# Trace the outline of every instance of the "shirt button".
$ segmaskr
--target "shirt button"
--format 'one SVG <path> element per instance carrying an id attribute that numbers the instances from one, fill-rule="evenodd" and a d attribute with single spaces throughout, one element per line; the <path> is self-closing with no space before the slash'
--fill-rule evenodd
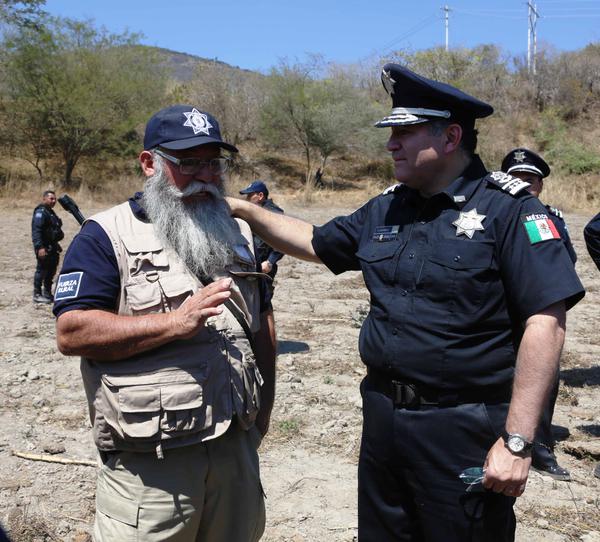
<path id="1" fill-rule="evenodd" d="M 406 291 L 408 290 L 402 290 L 401 293 L 402 296 L 406 296 L 408 292 Z"/>
<path id="2" fill-rule="evenodd" d="M 411 253 L 408 255 L 409 259 L 413 259 L 415 255 L 413 254 L 415 253 Z"/>
<path id="3" fill-rule="evenodd" d="M 399 334 L 398 333 L 398 329 L 396 328 L 395 328 L 392 330 L 392 334 L 395 335 Z"/>
<path id="4" fill-rule="evenodd" d="M 454 259 L 455 262 L 459 262 L 461 259 L 461 257 L 459 256 L 455 256 Z"/>

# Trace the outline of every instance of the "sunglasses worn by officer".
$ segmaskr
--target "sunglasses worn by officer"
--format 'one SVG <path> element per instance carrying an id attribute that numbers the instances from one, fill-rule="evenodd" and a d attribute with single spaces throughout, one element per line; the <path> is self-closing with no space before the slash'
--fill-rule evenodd
<path id="1" fill-rule="evenodd" d="M 195 175 L 206 169 L 210 171 L 211 174 L 221 174 L 226 172 L 229 168 L 231 164 L 231 159 L 226 157 L 215 158 L 208 161 L 204 161 L 196 158 L 187 158 L 179 159 L 164 152 L 159 149 L 153 149 L 153 152 L 165 159 L 178 166 L 179 170 L 182 175 Z"/>

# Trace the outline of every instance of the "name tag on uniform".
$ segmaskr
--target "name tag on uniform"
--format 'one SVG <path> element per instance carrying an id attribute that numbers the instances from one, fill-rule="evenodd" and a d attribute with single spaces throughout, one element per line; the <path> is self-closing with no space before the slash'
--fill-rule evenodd
<path id="1" fill-rule="evenodd" d="M 382 226 L 376 227 L 372 237 L 373 241 L 381 242 L 392 241 L 396 239 L 399 231 L 399 225 L 393 225 L 391 226 Z"/>

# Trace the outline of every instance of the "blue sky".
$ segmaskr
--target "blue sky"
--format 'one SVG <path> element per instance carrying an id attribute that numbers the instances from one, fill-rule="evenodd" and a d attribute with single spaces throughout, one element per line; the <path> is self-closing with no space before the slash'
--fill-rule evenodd
<path id="1" fill-rule="evenodd" d="M 527 48 L 527 9 L 525 0 L 450 0 L 445 1 L 360 0 L 230 0 L 226 2 L 197 0 L 47 0 L 45 9 L 50 13 L 77 19 L 90 18 L 114 32 L 132 31 L 144 33 L 143 43 L 209 58 L 215 58 L 236 66 L 266 72 L 282 58 L 304 60 L 306 53 L 320 53 L 327 60 L 342 63 L 373 60 L 395 49 L 419 50 L 444 44 L 443 4 L 449 5 L 449 47 L 471 47 L 485 43 L 494 43 L 513 55 L 525 55 Z M 537 21 L 538 49 L 547 44 L 558 50 L 578 49 L 592 42 L 600 42 L 600 0 L 537 0 L 536 5 L 541 18 Z"/>

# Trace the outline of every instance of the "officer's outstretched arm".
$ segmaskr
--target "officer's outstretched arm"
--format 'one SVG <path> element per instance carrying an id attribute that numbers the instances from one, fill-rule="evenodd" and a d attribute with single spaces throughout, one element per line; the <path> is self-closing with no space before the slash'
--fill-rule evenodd
<path id="1" fill-rule="evenodd" d="M 138 316 L 118 315 L 105 310 L 74 310 L 62 313 L 58 318 L 56 324 L 58 349 L 65 355 L 77 355 L 104 361 L 118 361 L 158 347 L 177 339 L 188 339 L 195 335 L 210 317 L 221 313 L 223 309 L 222 305 L 230 296 L 231 278 L 217 281 L 201 289 L 197 293 L 190 297 L 177 309 L 171 312 Z"/>
<path id="2" fill-rule="evenodd" d="M 514 379 L 512 397 L 506 424 L 506 432 L 519 434 L 529 441 L 533 441 L 537 426 L 557 373 L 565 335 L 566 317 L 565 303 L 561 301 L 528 318 L 525 324 L 525 329 L 519 349 Z M 516 498 L 524 492 L 531 460 L 531 455 L 520 456 L 515 455 L 506 448 L 504 439 L 500 437 L 488 454 L 486 461 L 486 471 L 483 483 L 485 487 Z"/>
<path id="3" fill-rule="evenodd" d="M 235 198 L 226 198 L 231 209 L 232 215 L 242 219 L 249 223 L 253 231 L 270 246 L 283 253 L 305 260 L 322 263 L 312 247 L 313 229 L 312 225 L 299 219 L 283 214 L 271 212 L 255 204 Z"/>

